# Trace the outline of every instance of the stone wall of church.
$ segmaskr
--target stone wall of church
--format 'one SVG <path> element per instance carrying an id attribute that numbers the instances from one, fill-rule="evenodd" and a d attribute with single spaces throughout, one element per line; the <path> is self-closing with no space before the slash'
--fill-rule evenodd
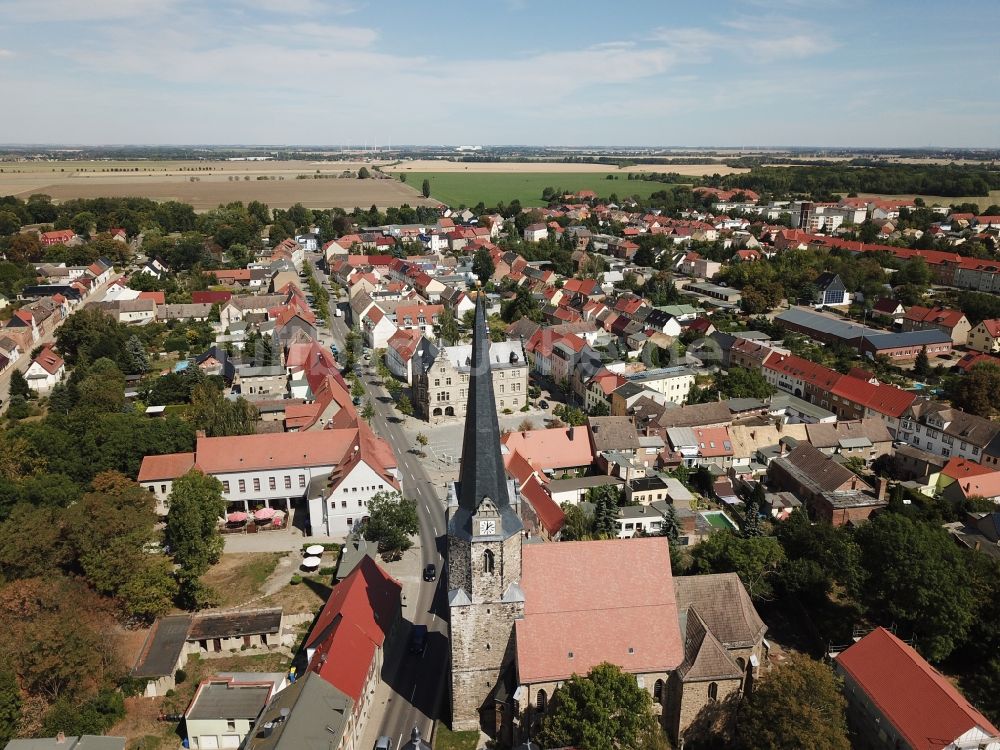
<path id="1" fill-rule="evenodd" d="M 743 679 L 732 679 L 712 681 L 682 683 L 676 673 L 671 677 L 663 716 L 663 724 L 668 735 L 673 742 L 677 743 L 678 738 L 683 738 L 691 725 L 706 706 L 716 702 L 722 702 L 731 695 L 738 694 L 743 686 Z"/>
<path id="2" fill-rule="evenodd" d="M 523 603 L 519 602 L 501 604 L 492 602 L 452 607 L 450 613 L 452 679 L 451 683 L 453 730 L 478 729 L 480 720 L 479 712 L 495 687 L 503 666 L 514 659 L 513 622 L 523 614 Z"/>
<path id="3" fill-rule="evenodd" d="M 470 542 L 450 535 L 448 536 L 447 585 L 449 590 L 460 589 L 471 595 L 472 586 L 470 560 Z"/>

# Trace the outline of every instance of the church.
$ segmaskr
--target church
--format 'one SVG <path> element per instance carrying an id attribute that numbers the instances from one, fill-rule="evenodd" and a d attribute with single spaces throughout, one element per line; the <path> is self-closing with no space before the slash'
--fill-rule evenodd
<path id="1" fill-rule="evenodd" d="M 549 542 L 527 537 L 521 520 L 519 492 L 504 470 L 490 361 L 490 345 L 484 306 L 476 306 L 464 440 L 458 481 L 450 488 L 448 502 L 447 580 L 450 617 L 450 692 L 453 730 L 481 729 L 507 743 L 519 742 L 535 730 L 553 693 L 573 674 L 583 675 L 602 662 L 611 662 L 636 677 L 637 684 L 649 692 L 662 725 L 674 743 L 682 738 L 706 706 L 751 689 L 767 658 L 766 628 L 736 574 L 672 577 L 668 541 L 665 537 L 579 542 Z"/>

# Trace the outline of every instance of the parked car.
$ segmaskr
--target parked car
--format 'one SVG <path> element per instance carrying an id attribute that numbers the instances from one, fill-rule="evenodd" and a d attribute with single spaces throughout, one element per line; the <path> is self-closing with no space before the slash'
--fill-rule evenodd
<path id="1" fill-rule="evenodd" d="M 410 653 L 415 654 L 423 654 L 426 645 L 428 630 L 425 625 L 414 625 L 411 631 L 409 649 Z"/>
<path id="2" fill-rule="evenodd" d="M 549 404 L 546 400 L 542 400 L 538 402 L 538 406 L 542 409 L 548 410 L 547 409 L 549 408 Z"/>
<path id="3" fill-rule="evenodd" d="M 436 580 L 436 565 L 432 563 L 425 566 L 423 574 L 423 580 L 427 582 L 432 582 Z"/>

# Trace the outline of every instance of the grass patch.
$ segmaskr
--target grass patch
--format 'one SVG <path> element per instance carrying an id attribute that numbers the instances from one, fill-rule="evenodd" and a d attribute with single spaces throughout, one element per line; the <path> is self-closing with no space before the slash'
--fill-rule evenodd
<path id="1" fill-rule="evenodd" d="M 220 606 L 224 607 L 243 604 L 258 594 L 263 584 L 274 571 L 281 553 L 236 553 L 224 554 L 220 562 L 207 572 L 202 578 L 202 582 L 215 590 L 220 598 Z"/>
<path id="2" fill-rule="evenodd" d="M 434 750 L 475 750 L 477 746 L 480 734 L 476 731 L 468 731 L 454 732 L 443 722 L 438 721 L 434 741 Z"/>
<path id="3" fill-rule="evenodd" d="M 672 185 L 659 182 L 627 179 L 628 172 L 609 173 L 481 173 L 441 172 L 407 173 L 407 184 L 420 188 L 424 179 L 429 180 L 432 198 L 456 207 L 460 205 L 474 206 L 481 201 L 487 206 L 494 206 L 500 202 L 509 203 L 517 198 L 523 206 L 545 206 L 541 193 L 547 187 L 568 192 L 583 190 L 593 190 L 602 198 L 614 193 L 621 199 L 634 195 L 647 199 L 654 192 L 669 189 Z M 606 179 L 610 175 L 617 179 Z"/>

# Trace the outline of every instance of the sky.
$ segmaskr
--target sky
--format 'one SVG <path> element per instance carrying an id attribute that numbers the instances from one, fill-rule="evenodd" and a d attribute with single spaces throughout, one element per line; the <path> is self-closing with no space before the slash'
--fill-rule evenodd
<path id="1" fill-rule="evenodd" d="M 558 3 L 539 0 L 206 0 L 0 0 L 0 143 L 147 144 L 419 144 L 432 145 L 519 144 L 565 146 L 1000 146 L 1000 1 L 929 2 L 925 0 L 637 0 Z"/>

